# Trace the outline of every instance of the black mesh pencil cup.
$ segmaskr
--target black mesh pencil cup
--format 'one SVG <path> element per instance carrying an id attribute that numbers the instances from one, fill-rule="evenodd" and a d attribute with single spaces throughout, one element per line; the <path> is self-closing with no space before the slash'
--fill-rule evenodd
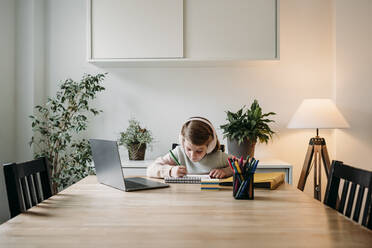
<path id="1" fill-rule="evenodd" d="M 233 178 L 233 197 L 236 199 L 244 199 L 253 200 L 254 198 L 254 183 L 253 185 L 254 179 L 254 173 L 246 173 L 244 177 L 241 173 L 234 173 Z"/>
<path id="2" fill-rule="evenodd" d="M 259 161 L 254 158 L 249 159 L 249 155 L 244 162 L 243 157 L 239 159 L 235 158 L 237 157 L 228 158 L 228 162 L 233 172 L 233 197 L 236 199 L 247 199 L 254 200 L 254 174 L 257 167 Z"/>

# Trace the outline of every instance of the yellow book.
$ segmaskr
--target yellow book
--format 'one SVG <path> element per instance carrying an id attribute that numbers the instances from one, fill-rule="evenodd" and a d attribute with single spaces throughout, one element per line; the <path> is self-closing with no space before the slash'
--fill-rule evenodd
<path id="1" fill-rule="evenodd" d="M 272 172 L 270 173 L 255 173 L 254 176 L 254 184 L 255 188 L 264 188 L 275 189 L 284 182 L 285 176 L 286 175 L 282 172 Z M 233 184 L 233 177 L 227 177 L 229 178 L 219 179 L 213 179 L 209 178 L 201 179 L 201 183 L 200 181 L 202 191 L 203 190 L 218 190 L 224 188 L 228 188 L 232 189 L 231 187 Z"/>
<path id="2" fill-rule="evenodd" d="M 275 189 L 284 182 L 285 175 L 284 172 L 273 172 L 269 173 L 255 173 L 254 176 L 254 186 L 257 188 L 266 188 Z"/>

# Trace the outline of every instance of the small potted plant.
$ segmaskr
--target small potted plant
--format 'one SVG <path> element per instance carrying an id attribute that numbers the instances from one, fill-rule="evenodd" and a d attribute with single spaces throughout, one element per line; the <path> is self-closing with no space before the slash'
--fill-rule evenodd
<path id="1" fill-rule="evenodd" d="M 251 158 L 254 156 L 255 146 L 258 141 L 262 143 L 265 142 L 266 144 L 275 132 L 270 128 L 269 123 L 274 122 L 274 120 L 268 119 L 268 116 L 277 114 L 273 112 L 263 114 L 257 100 L 254 100 L 250 108 L 251 109 L 244 110 L 245 106 L 244 106 L 239 110 L 235 113 L 227 111 L 227 119 L 228 123 L 220 126 L 223 131 L 224 136 L 227 140 L 228 149 L 229 153 L 238 157 L 242 156 L 245 158 L 248 154 Z"/>
<path id="2" fill-rule="evenodd" d="M 128 151 L 129 160 L 144 160 L 145 154 L 146 149 L 147 145 L 152 144 L 153 138 L 151 131 L 141 127 L 139 122 L 133 118 L 129 120 L 129 125 L 125 132 L 120 133 L 119 145 L 122 145 L 126 147 Z"/>

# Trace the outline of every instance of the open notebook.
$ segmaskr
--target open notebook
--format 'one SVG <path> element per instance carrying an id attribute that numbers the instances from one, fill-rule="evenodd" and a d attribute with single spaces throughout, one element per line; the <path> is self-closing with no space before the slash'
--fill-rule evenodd
<path id="1" fill-rule="evenodd" d="M 164 179 L 165 183 L 174 183 L 191 184 L 200 184 L 202 179 L 211 179 L 209 175 L 201 174 L 190 174 L 183 177 L 165 177 Z"/>

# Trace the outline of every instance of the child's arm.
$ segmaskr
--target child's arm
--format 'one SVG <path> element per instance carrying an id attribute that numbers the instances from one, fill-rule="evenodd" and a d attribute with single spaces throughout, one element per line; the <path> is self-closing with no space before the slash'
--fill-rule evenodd
<path id="1" fill-rule="evenodd" d="M 171 158 L 169 153 L 165 155 L 165 156 L 157 158 L 147 169 L 147 176 L 149 177 L 162 178 L 169 176 L 176 177 L 186 175 L 187 172 L 185 167 L 183 166 L 177 166 L 174 160 Z"/>

